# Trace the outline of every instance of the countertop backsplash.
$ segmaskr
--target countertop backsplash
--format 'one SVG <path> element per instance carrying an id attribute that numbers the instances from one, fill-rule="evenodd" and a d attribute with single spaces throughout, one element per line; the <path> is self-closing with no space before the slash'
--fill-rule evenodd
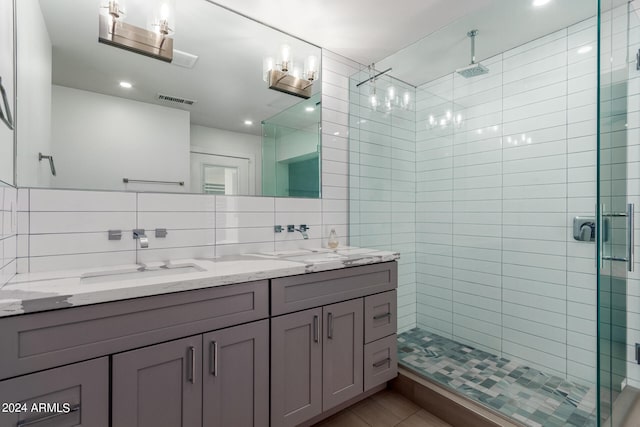
<path id="1" fill-rule="evenodd" d="M 347 200 L 333 200 L 224 196 L 185 194 L 30 189 L 20 189 L 18 199 L 18 234 L 17 273 L 38 272 L 106 266 L 186 258 L 209 258 L 226 255 L 287 250 L 301 248 L 316 248 L 325 246 L 331 228 L 335 228 L 339 236 L 343 236 L 343 245 L 347 245 Z M 142 249 L 133 236 L 133 229 L 144 229 L 149 241 L 148 248 Z M 288 233 L 285 228 L 288 224 L 309 226 L 309 239 L 305 240 L 299 232 Z M 109 230 L 121 231 L 121 240 L 109 240 Z M 156 229 L 167 229 L 165 238 L 156 237 Z M 282 225 L 285 230 L 280 233 L 274 233 L 274 225 Z"/>

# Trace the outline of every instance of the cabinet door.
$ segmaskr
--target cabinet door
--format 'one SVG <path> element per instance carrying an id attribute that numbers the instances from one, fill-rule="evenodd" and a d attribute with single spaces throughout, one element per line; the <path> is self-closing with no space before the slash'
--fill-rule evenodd
<path id="1" fill-rule="evenodd" d="M 203 336 L 204 353 L 203 366 L 203 427 L 268 427 L 269 423 L 269 320 L 264 320 L 209 333 Z"/>
<path id="2" fill-rule="evenodd" d="M 325 331 L 323 338 L 323 412 L 356 396 L 363 392 L 363 298 L 326 306 L 323 308 Z"/>
<path id="3" fill-rule="evenodd" d="M 0 409 L 0 426 L 28 426 L 69 427 L 74 426 L 97 427 L 109 427 L 109 372 L 108 357 L 101 358 L 23 376 L 0 382 L 0 403 L 13 406 Z M 51 404 L 47 407 L 40 406 L 44 404 Z"/>
<path id="4" fill-rule="evenodd" d="M 297 425 L 321 413 L 322 405 L 322 309 L 316 308 L 271 319 L 271 426 L 276 427 Z"/>
<path id="5" fill-rule="evenodd" d="M 119 354 L 113 356 L 112 371 L 112 427 L 193 427 L 202 425 L 202 371 L 202 335 L 190 337 Z"/>

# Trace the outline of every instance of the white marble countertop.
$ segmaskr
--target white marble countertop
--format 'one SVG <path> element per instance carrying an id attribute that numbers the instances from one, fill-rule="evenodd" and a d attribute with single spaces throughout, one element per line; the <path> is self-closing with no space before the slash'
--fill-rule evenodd
<path id="1" fill-rule="evenodd" d="M 326 249 L 293 251 L 278 253 L 249 254 L 208 259 L 190 259 L 153 263 L 124 265 L 109 267 L 22 274 L 18 274 L 8 283 L 0 288 L 0 317 L 58 309 L 203 288 L 338 269 L 354 266 L 392 261 L 400 258 L 400 253 L 351 247 L 345 247 L 334 251 Z"/>

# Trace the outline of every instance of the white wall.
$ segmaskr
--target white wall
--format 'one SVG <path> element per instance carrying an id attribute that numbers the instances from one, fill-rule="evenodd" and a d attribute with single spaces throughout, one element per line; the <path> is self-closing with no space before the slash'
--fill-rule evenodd
<path id="1" fill-rule="evenodd" d="M 2 0 L 0 3 L 0 77 L 2 77 L 2 83 L 5 88 L 10 104 L 11 111 L 15 119 L 14 102 L 14 50 L 13 2 L 10 0 Z M 13 158 L 14 142 L 14 132 L 7 127 L 4 123 L 0 122 L 0 181 L 10 184 L 14 184 Z"/>
<path id="2" fill-rule="evenodd" d="M 351 77 L 351 121 L 349 130 L 351 139 L 350 166 L 350 234 L 353 245 L 401 252 L 398 270 L 398 331 L 404 331 L 416 327 L 416 238 L 422 230 L 416 229 L 416 148 L 415 89 L 385 76 L 377 80 L 378 93 L 384 94 L 391 84 L 400 95 L 409 92 L 412 106 L 408 109 L 394 108 L 391 112 L 371 110 L 369 103 L 369 84 L 356 88 L 357 83 L 367 78 L 365 71 Z"/>
<path id="3" fill-rule="evenodd" d="M 52 176 L 48 161 L 38 161 L 38 153 L 51 154 L 52 52 L 52 46 L 38 0 L 17 1 L 17 15 L 18 63 L 19 77 L 17 81 L 19 99 L 17 103 L 18 130 L 17 175 L 18 184 L 22 186 L 49 186 Z"/>
<path id="4" fill-rule="evenodd" d="M 233 157 L 249 158 L 250 166 L 249 178 L 255 182 L 255 189 L 259 195 L 262 187 L 262 142 L 260 136 L 250 134 L 240 133 L 197 125 L 191 125 L 190 129 L 191 141 L 191 152 L 207 153 Z M 193 167 L 199 165 L 190 165 Z"/>
<path id="5" fill-rule="evenodd" d="M 188 191 L 190 176 L 189 162 L 190 112 L 54 85 L 52 101 L 52 150 L 58 175 L 51 180 L 51 187 L 58 188 L 123 189 L 149 191 Z M 146 184 L 125 184 L 121 181 L 125 177 L 132 179 L 171 181 L 184 181 L 186 186 Z"/>

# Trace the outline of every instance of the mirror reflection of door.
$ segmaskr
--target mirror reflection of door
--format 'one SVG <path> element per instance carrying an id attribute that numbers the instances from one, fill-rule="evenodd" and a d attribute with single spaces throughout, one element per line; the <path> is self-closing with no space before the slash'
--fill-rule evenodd
<path id="1" fill-rule="evenodd" d="M 255 194 L 255 185 L 250 178 L 249 174 L 250 162 L 249 158 L 231 157 L 191 152 L 191 191 L 199 193 L 230 195 L 251 195 Z"/>

